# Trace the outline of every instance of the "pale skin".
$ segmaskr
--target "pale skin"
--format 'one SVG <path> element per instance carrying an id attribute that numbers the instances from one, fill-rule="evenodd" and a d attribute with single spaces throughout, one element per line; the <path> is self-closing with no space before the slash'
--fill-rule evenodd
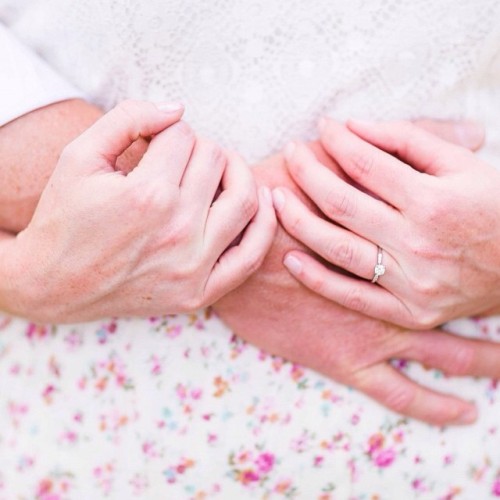
<path id="1" fill-rule="evenodd" d="M 470 423 L 476 416 L 474 405 L 452 396 L 438 394 L 409 381 L 390 367 L 388 360 L 394 357 L 406 357 L 443 370 L 451 374 L 498 377 L 500 373 L 495 362 L 500 354 L 497 346 L 491 343 L 470 341 L 439 332 L 425 333 L 409 332 L 334 305 L 329 301 L 309 291 L 290 276 L 282 266 L 282 259 L 289 249 L 303 248 L 280 229 L 277 234 L 272 247 L 260 270 L 242 285 L 217 303 L 215 308 L 225 321 L 247 340 L 272 352 L 317 370 L 341 382 L 350 384 L 394 410 L 439 425 L 450 423 Z M 258 183 L 272 187 L 284 185 L 297 189 L 286 170 L 282 155 L 277 155 L 254 167 L 254 173 Z M 6 170 L 26 168 L 35 153 L 28 148 L 11 155 L 15 160 Z M 9 125 L 0 129 L 0 135 L 6 139 L 2 144 L 11 148 L 18 144 L 19 128 L 14 136 L 6 137 L 13 130 Z M 455 126 L 445 125 L 435 127 L 446 139 L 463 140 L 454 134 Z M 43 187 L 43 178 L 55 165 L 49 161 L 41 164 L 39 186 Z M 27 214 L 35 207 L 32 198 L 22 213 Z M 50 144 L 54 135 L 53 129 L 47 135 L 45 144 Z M 317 147 L 317 154 L 326 162 L 327 158 L 321 148 Z M 63 122 L 59 130 L 63 137 L 68 127 Z M 24 120 L 25 131 L 30 129 L 29 115 Z M 480 146 L 480 139 L 466 145 L 473 147 Z M 106 314 L 116 314 L 112 309 L 107 309 Z M 71 119 L 76 121 L 77 115 L 71 114 Z"/>
<path id="2" fill-rule="evenodd" d="M 321 141 L 328 153 L 340 166 L 343 172 L 357 183 L 362 189 L 347 183 L 315 158 L 305 145 L 292 143 L 287 149 L 289 171 L 294 180 L 320 209 L 324 217 L 315 215 L 291 193 L 281 189 L 275 192 L 281 222 L 290 233 L 327 261 L 349 272 L 351 277 L 327 268 L 315 259 L 298 251 L 286 255 L 285 263 L 295 277 L 315 292 L 343 306 L 407 328 L 427 329 L 459 317 L 500 312 L 500 280 L 500 172 L 464 148 L 442 140 L 407 122 L 381 123 L 348 122 L 347 126 L 329 120 L 323 123 Z M 373 277 L 377 246 L 381 247 L 387 271 L 374 286 L 368 281 Z"/>
<path id="3" fill-rule="evenodd" d="M 3 309 L 42 322 L 89 320 L 105 316 L 112 311 L 117 315 L 152 315 L 161 310 L 167 313 L 191 311 L 210 304 L 240 284 L 258 268 L 272 242 L 276 222 L 269 189 L 261 188 L 259 201 L 251 172 L 237 155 L 223 151 L 210 141 L 196 137 L 188 125 L 179 120 L 183 112 L 182 106 L 160 105 L 138 101 L 125 101 L 101 118 L 63 149 L 27 227 L 15 236 L 3 238 L 0 249 L 3 273 L 2 288 Z M 139 137 L 152 138 L 137 166 L 126 175 L 117 168 L 117 158 Z M 243 231 L 241 240 L 226 251 Z"/>

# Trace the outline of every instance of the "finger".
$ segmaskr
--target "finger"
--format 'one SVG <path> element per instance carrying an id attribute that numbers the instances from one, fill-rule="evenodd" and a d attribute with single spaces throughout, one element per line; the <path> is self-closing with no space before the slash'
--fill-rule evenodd
<path id="1" fill-rule="evenodd" d="M 421 328 L 421 323 L 416 321 L 411 311 L 394 295 L 389 291 L 368 281 L 364 281 L 350 277 L 329 269 L 308 254 L 298 251 L 287 252 L 283 264 L 297 280 L 316 293 L 344 307 L 374 318 L 384 320 L 408 328 Z M 383 285 L 385 276 L 379 277 L 379 283 Z"/>
<path id="2" fill-rule="evenodd" d="M 413 200 L 414 194 L 421 182 L 421 175 L 413 169 L 392 156 L 363 140 L 345 126 L 331 120 L 323 119 L 320 124 L 321 141 L 326 150 L 339 164 L 349 177 L 362 186 L 397 208 L 404 208 Z"/>
<path id="3" fill-rule="evenodd" d="M 462 425 L 473 423 L 477 417 L 477 413 L 473 405 L 454 396 L 442 394 L 419 385 L 406 377 L 388 364 L 382 363 L 371 367 L 357 373 L 352 385 L 390 409 L 398 413 L 439 426 L 451 424 Z"/>
<path id="4" fill-rule="evenodd" d="M 217 262 L 207 283 L 206 292 L 212 303 L 247 280 L 261 265 L 273 242 L 277 224 L 271 198 L 271 193 L 267 187 L 260 187 L 259 192 L 259 208 L 251 223 L 247 227 L 240 243 L 226 251 Z"/>
<path id="5" fill-rule="evenodd" d="M 227 162 L 222 181 L 222 192 L 210 208 L 205 228 L 205 246 L 214 253 L 214 262 L 231 243 L 237 238 L 257 212 L 259 206 L 254 178 L 250 170 L 242 159 L 236 154 L 232 152 L 227 152 Z"/>
<path id="6" fill-rule="evenodd" d="M 117 157 L 121 154 L 136 140 L 140 137 L 149 137 L 163 130 L 180 119 L 184 111 L 183 105 L 177 104 L 164 104 L 156 105 L 150 102 L 126 100 L 122 102 L 102 117 L 93 125 L 79 136 L 73 143 L 73 148 L 81 148 L 81 150 L 91 152 L 93 158 L 104 158 L 109 164 L 114 165 Z M 85 164 L 92 168 L 91 162 L 86 161 Z"/>
<path id="7" fill-rule="evenodd" d="M 170 184 L 178 188 L 185 172 L 195 145 L 195 137 L 193 132 L 189 126 L 184 122 L 180 121 L 159 133 L 151 140 L 149 147 L 137 166 L 129 176 L 130 179 L 144 178 L 151 182 L 152 179 L 155 183 Z"/>
<path id="8" fill-rule="evenodd" d="M 438 137 L 444 140 L 466 148 L 472 151 L 477 151 L 484 145 L 485 137 L 485 131 L 483 126 L 477 122 L 470 120 L 452 121 L 440 120 L 420 119 L 412 122 L 417 126 Z"/>
<path id="9" fill-rule="evenodd" d="M 273 190 L 275 204 L 280 222 L 287 232 L 330 263 L 362 278 L 372 280 L 377 252 L 377 247 L 371 242 L 341 227 L 326 221 L 313 213 L 289 190 L 285 188 L 280 188 Z M 383 259 L 392 271 L 388 279 L 395 279 L 397 264 L 386 252 Z M 388 286 L 387 279 L 383 285 Z"/>
<path id="10" fill-rule="evenodd" d="M 361 138 L 375 146 L 397 157 L 419 171 L 438 176 L 455 171 L 464 163 L 464 157 L 465 149 L 445 141 L 407 121 L 374 123 L 350 120 L 347 124 L 348 128 Z"/>
<path id="11" fill-rule="evenodd" d="M 226 165 L 226 157 L 222 150 L 214 143 L 205 139 L 198 138 L 194 150 L 181 183 L 181 192 L 185 200 L 193 209 L 193 218 L 197 218 L 202 223 L 204 228 L 208 212 L 213 201 L 223 173 Z"/>
<path id="12" fill-rule="evenodd" d="M 459 336 L 438 331 L 430 332 L 408 332 L 407 346 L 402 356 L 418 361 L 425 365 L 439 369 L 449 375 L 487 377 L 500 379 L 500 344 L 481 340 L 466 339 Z"/>
<path id="13" fill-rule="evenodd" d="M 398 228 L 403 220 L 401 215 L 389 205 L 355 188 L 340 178 L 326 167 L 317 161 L 312 152 L 304 144 L 296 143 L 292 152 L 289 145 L 286 150 L 288 169 L 293 179 L 307 194 L 328 218 L 348 228 L 358 234 L 378 244 L 385 243 L 386 237 L 394 242 L 394 228 Z"/>

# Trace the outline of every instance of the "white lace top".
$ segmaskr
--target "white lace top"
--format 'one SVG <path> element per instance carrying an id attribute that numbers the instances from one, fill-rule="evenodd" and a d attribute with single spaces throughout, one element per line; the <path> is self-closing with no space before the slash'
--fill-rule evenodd
<path id="1" fill-rule="evenodd" d="M 375 118 L 428 116 L 439 117 L 469 116 L 484 121 L 490 132 L 494 131 L 499 108 L 490 106 L 492 102 L 500 103 L 500 89 L 494 77 L 500 75 L 500 3 L 496 0 L 318 0 L 312 1 L 288 0 L 148 0 L 78 0 L 0 0 L 0 16 L 24 42 L 32 46 L 58 70 L 99 104 L 107 108 L 126 96 L 158 100 L 179 99 L 187 105 L 187 118 L 196 130 L 238 150 L 252 161 L 277 150 L 293 137 L 312 138 L 319 115 L 328 114 L 343 120 L 349 116 Z M 500 136 L 493 141 L 500 144 Z"/>

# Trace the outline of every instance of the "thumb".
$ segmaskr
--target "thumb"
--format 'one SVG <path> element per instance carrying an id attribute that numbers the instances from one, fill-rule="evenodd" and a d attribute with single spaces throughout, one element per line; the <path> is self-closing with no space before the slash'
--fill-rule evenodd
<path id="1" fill-rule="evenodd" d="M 471 120 L 453 121 L 423 119 L 412 122 L 417 126 L 447 141 L 474 151 L 476 151 L 484 145 L 485 135 L 484 127 L 477 122 Z"/>
<path id="2" fill-rule="evenodd" d="M 147 138 L 160 132 L 166 128 L 179 121 L 183 114 L 184 108 L 181 104 L 171 103 L 154 104 L 150 102 L 143 101 L 125 100 L 103 116 L 71 143 L 70 147 L 74 151 L 78 151 L 80 155 L 85 154 L 85 168 L 96 168 L 95 163 L 88 160 L 104 159 L 109 166 L 114 167 L 117 158 L 134 142 L 141 137 Z"/>

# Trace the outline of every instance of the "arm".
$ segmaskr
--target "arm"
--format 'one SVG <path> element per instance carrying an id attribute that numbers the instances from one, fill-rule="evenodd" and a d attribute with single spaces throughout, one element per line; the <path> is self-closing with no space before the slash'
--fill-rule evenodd
<path id="1" fill-rule="evenodd" d="M 234 331 L 246 340 L 269 352 L 314 369 L 338 381 L 356 388 L 393 410 L 438 425 L 471 423 L 476 417 L 474 406 L 453 396 L 441 394 L 421 386 L 406 378 L 388 363 L 393 358 L 402 358 L 419 362 L 426 366 L 439 369 L 450 375 L 498 377 L 500 373 L 500 346 L 493 343 L 468 340 L 438 331 L 412 332 L 343 308 L 310 291 L 292 278 L 282 265 L 282 259 L 291 250 L 305 250 L 304 246 L 292 238 L 280 226 L 272 247 L 261 268 L 247 282 L 215 304 L 215 310 Z M 306 201 L 289 175 L 281 156 L 276 156 L 255 167 L 254 171 L 259 182 L 271 187 L 286 186 Z M 315 145 L 316 155 L 333 168 L 332 161 Z"/>
<path id="2" fill-rule="evenodd" d="M 112 315 L 132 315 L 143 316 L 190 311 L 208 305 L 244 281 L 260 264 L 272 241 L 276 223 L 269 190 L 261 190 L 258 203 L 254 180 L 247 166 L 237 155 L 223 151 L 210 141 L 196 137 L 188 125 L 179 121 L 184 109 L 179 105 L 126 101 L 101 118 L 64 149 L 27 227 L 16 236 L 2 241 L 0 299 L 3 309 L 44 322 L 89 320 Z M 117 159 L 139 137 L 150 139 L 147 150 L 135 168 L 126 175 L 115 167 Z M 226 250 L 244 229 L 240 242 Z"/>
<path id="3" fill-rule="evenodd" d="M 51 104 L 28 113 L 0 127 L 0 228 L 15 234 L 26 227 L 32 216 L 41 194 L 56 164 L 62 149 L 102 115 L 100 110 L 80 99 L 74 99 Z"/>

